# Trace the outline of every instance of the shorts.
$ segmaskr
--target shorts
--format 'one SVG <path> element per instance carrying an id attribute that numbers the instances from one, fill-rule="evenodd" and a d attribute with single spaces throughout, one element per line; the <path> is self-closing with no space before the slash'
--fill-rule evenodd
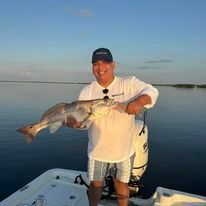
<path id="1" fill-rule="evenodd" d="M 88 177 L 90 181 L 103 181 L 106 176 L 110 175 L 120 181 L 126 183 L 128 183 L 130 179 L 131 172 L 132 172 L 135 155 L 134 153 L 130 158 L 122 162 L 114 163 L 103 162 L 95 160 L 89 158 L 88 163 Z"/>

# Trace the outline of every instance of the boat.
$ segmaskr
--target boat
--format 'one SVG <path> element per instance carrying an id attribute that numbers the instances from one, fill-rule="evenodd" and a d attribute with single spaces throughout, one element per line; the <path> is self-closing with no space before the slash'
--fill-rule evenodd
<path id="1" fill-rule="evenodd" d="M 78 171 L 66 169 L 56 168 L 46 171 L 38 177 L 12 194 L 1 202 L 0 201 L 0 206 L 89 206 L 87 193 L 89 182 L 86 171 Z M 145 122 L 146 121 L 136 120 L 137 132 L 137 136 L 135 144 L 136 153 L 137 153 L 134 163 L 133 169 L 129 184 L 131 192 L 131 196 L 129 200 L 129 205 L 148 206 L 173 206 L 178 205 L 189 206 L 191 205 L 206 206 L 206 197 L 200 196 L 162 187 L 158 187 L 150 199 L 142 199 L 137 195 L 140 187 L 139 182 L 147 167 L 148 155 L 148 131 Z M 112 183 L 113 185 L 112 178 L 108 176 L 105 180 L 102 194 L 102 198 L 98 206 L 113 206 L 117 205 L 116 197 Z"/>
<path id="2" fill-rule="evenodd" d="M 0 206 L 89 206 L 87 195 L 87 185 L 89 184 L 89 180 L 87 179 L 86 172 L 64 169 L 59 169 L 57 168 L 48 170 L 32 181 L 23 187 L 1 202 L 0 201 Z M 161 187 L 157 187 L 156 191 L 151 198 L 147 199 L 143 199 L 136 197 L 131 197 L 129 205 L 148 206 L 197 206 L 201 206 L 206 205 L 206 197 L 200 196 L 166 188 Z M 108 199 L 106 198 L 100 201 L 99 206 L 113 206 L 117 205 L 115 198 Z"/>

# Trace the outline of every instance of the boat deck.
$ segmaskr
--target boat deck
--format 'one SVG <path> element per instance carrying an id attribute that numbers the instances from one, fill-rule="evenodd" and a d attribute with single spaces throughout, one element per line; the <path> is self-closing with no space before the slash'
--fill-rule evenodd
<path id="1" fill-rule="evenodd" d="M 77 176 L 81 175 L 86 183 L 89 184 L 89 182 L 86 176 L 86 172 L 77 171 L 60 169 L 53 169 L 47 171 L 19 190 L 1 202 L 0 201 L 0 206 L 89 206 L 88 202 L 87 193 L 87 188 L 77 177 Z M 150 199 L 130 198 L 130 205 L 149 206 L 206 206 L 206 197 L 186 193 L 165 188 L 158 187 L 155 193 Z M 118 203 L 114 200 L 107 200 L 107 199 L 100 202 L 99 206 L 114 206 Z"/>

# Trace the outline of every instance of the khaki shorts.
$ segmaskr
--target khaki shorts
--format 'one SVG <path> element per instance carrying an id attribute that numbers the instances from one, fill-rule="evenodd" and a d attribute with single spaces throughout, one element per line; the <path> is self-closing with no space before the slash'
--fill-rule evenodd
<path id="1" fill-rule="evenodd" d="M 122 182 L 127 183 L 129 182 L 131 173 L 132 171 L 135 155 L 134 153 L 130 158 L 122 162 L 114 163 L 103 162 L 95 160 L 93 160 L 89 158 L 88 163 L 88 177 L 90 180 L 91 181 L 103 181 L 106 176 L 110 175 Z"/>

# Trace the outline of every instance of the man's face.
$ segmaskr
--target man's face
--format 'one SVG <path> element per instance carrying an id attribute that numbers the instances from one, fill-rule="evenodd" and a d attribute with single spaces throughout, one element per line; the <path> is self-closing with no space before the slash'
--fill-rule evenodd
<path id="1" fill-rule="evenodd" d="M 107 86 L 113 81 L 114 77 L 115 62 L 108 62 L 100 60 L 93 63 L 92 69 L 94 76 L 95 76 L 98 83 L 103 86 Z"/>

